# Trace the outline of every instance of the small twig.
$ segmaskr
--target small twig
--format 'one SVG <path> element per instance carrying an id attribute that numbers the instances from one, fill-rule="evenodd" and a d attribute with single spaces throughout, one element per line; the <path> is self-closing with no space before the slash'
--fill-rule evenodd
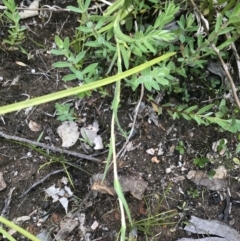
<path id="1" fill-rule="evenodd" d="M 22 10 L 26 11 L 24 10 L 31 11 L 52 11 L 56 12 L 65 11 L 70 12 L 70 9 L 64 9 L 54 5 L 54 6 L 45 5 L 41 8 L 33 8 L 21 7 L 17 7 L 16 10 Z M 0 10 L 7 10 L 8 8 L 4 6 L 0 5 Z"/>
<path id="2" fill-rule="evenodd" d="M 73 156 L 84 159 L 96 162 L 101 162 L 101 160 L 93 157 L 94 156 L 88 155 L 87 155 L 80 153 L 72 151 L 70 151 L 60 148 L 47 145 L 43 143 L 38 142 L 29 140 L 24 138 L 19 137 L 6 134 L 4 132 L 0 131 L 0 136 L 6 139 L 10 140 L 14 140 L 20 142 L 27 143 L 34 146 L 41 147 L 44 149 L 50 150 L 54 152 L 56 152 L 63 153 L 68 155 Z"/>
<path id="3" fill-rule="evenodd" d="M 240 80 L 240 58 L 238 53 L 234 42 L 231 43 L 231 48 L 235 56 L 238 70 L 238 76 Z M 226 34 L 226 38 L 228 39 L 231 38 L 230 34 Z"/>
<path id="4" fill-rule="evenodd" d="M 230 196 L 231 198 L 230 190 L 231 189 L 227 188 L 226 195 L 226 206 L 224 210 L 224 222 L 227 223 L 229 215 L 231 211 L 231 203 Z"/>
<path id="5" fill-rule="evenodd" d="M 144 93 L 144 84 L 141 84 L 141 92 L 139 100 L 137 105 L 135 109 L 135 113 L 133 122 L 132 127 L 129 134 L 127 139 L 121 150 L 117 153 L 116 158 L 118 158 L 124 150 L 129 142 L 133 134 L 134 129 L 136 124 L 137 116 L 139 111 L 140 105 L 142 101 Z"/>
<path id="6" fill-rule="evenodd" d="M 237 95 L 237 90 L 235 86 L 234 82 L 228 70 L 228 68 L 225 63 L 220 54 L 219 55 L 219 51 L 214 44 L 211 44 L 211 46 L 217 55 L 225 71 L 229 81 L 231 85 L 232 90 L 235 101 L 239 109 L 240 109 L 240 103 L 239 99 Z"/>
<path id="7" fill-rule="evenodd" d="M 207 20 L 206 20 L 204 16 L 199 9 L 197 5 L 194 1 L 195 0 L 190 0 L 191 3 L 194 9 L 199 15 L 203 28 L 206 34 L 207 33 L 208 35 L 209 31 L 209 24 Z"/>
<path id="8" fill-rule="evenodd" d="M 10 210 L 10 205 L 12 197 L 12 194 L 15 189 L 15 187 L 14 187 L 10 189 L 9 193 L 8 193 L 4 202 L 4 207 L 1 213 L 1 216 L 8 218 L 8 217 Z"/>
<path id="9" fill-rule="evenodd" d="M 35 8 L 21 7 L 17 7 L 16 10 L 33 11 L 43 11 L 60 12 L 70 12 L 71 10 L 66 8 L 62 8 L 58 6 L 54 5 L 52 6 L 48 5 L 44 5 L 40 8 Z M 95 5 L 93 6 L 88 8 L 88 10 L 94 10 L 100 7 Z M 8 8 L 4 6 L 0 5 L 0 10 L 7 10 Z M 106 2 L 105 4 L 109 5 L 113 4 L 111 3 Z M 100 6 L 103 6 L 104 4 L 100 4 Z"/>
<path id="10" fill-rule="evenodd" d="M 62 172 L 65 172 L 65 169 L 59 169 L 61 170 L 57 170 L 48 174 L 43 178 L 35 183 L 24 192 L 18 197 L 21 198 L 28 194 L 29 192 L 37 186 L 43 183 L 45 180 L 49 178 L 49 177 Z"/>

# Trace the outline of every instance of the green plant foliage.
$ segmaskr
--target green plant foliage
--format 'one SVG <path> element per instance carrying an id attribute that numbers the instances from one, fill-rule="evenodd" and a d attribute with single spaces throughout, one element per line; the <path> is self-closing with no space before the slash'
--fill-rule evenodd
<path id="1" fill-rule="evenodd" d="M 174 216 L 175 216 L 177 212 L 176 208 L 175 210 L 164 210 L 165 208 L 164 207 L 165 197 L 168 196 L 169 190 L 171 189 L 171 185 L 170 182 L 162 195 L 161 199 L 158 194 L 154 192 L 154 197 L 158 197 L 156 199 L 152 197 L 151 198 L 150 196 L 148 201 L 145 197 L 146 211 L 146 217 L 137 221 L 133 221 L 133 226 L 129 227 L 133 230 L 133 234 L 137 232 L 134 230 L 141 231 L 145 236 L 145 240 L 148 240 L 153 237 L 156 227 L 177 225 L 176 224 L 176 220 L 174 220 Z M 154 199 L 155 199 L 156 204 L 152 205 Z M 132 236 L 132 231 L 129 234 L 129 236 Z"/>
<path id="2" fill-rule="evenodd" d="M 229 132 L 236 133 L 240 130 L 240 120 L 236 120 L 235 118 L 229 119 L 223 119 L 219 117 L 225 113 L 226 109 L 225 105 L 223 100 L 220 104 L 219 109 L 221 111 L 215 112 L 214 111 L 208 112 L 213 108 L 214 104 L 210 104 L 208 105 L 203 107 L 196 112 L 194 111 L 199 107 L 197 106 L 186 107 L 185 105 L 176 107 L 171 110 L 168 109 L 168 113 L 172 116 L 173 119 L 177 119 L 181 117 L 189 121 L 194 120 L 200 125 L 202 124 L 205 125 L 215 124 L 222 128 L 224 130 Z"/>
<path id="3" fill-rule="evenodd" d="M 207 174 L 209 178 L 209 179 L 213 179 L 213 178 L 216 173 L 216 171 L 212 170 L 207 173 Z"/>
<path id="4" fill-rule="evenodd" d="M 187 203 L 187 202 L 184 201 L 182 205 L 183 206 L 177 206 L 177 207 L 181 212 L 185 212 L 189 210 L 190 208 Z"/>
<path id="5" fill-rule="evenodd" d="M 170 86 L 170 82 L 172 79 L 172 77 L 169 72 L 169 68 L 165 67 L 167 66 L 164 66 L 160 67 L 156 67 L 145 69 L 145 70 L 141 72 L 141 76 L 139 77 L 134 77 L 135 79 L 130 80 L 132 81 L 127 81 L 127 85 L 131 86 L 133 90 L 137 89 L 140 84 L 144 84 L 145 88 L 149 91 L 152 91 L 152 89 L 157 90 L 168 89 L 166 88 Z"/>
<path id="6" fill-rule="evenodd" d="M 189 8 L 190 3 L 175 1 L 160 2 L 156 0 L 146 1 L 135 0 L 129 1 L 120 0 L 114 1 L 100 14 L 89 11 L 94 1 L 88 0 L 77 0 L 77 6 L 68 6 L 67 9 L 79 16 L 79 23 L 72 37 L 65 37 L 55 36 L 55 47 L 50 51 L 56 60 L 52 66 L 63 70 L 66 74 L 61 80 L 66 81 L 76 80 L 81 86 L 32 99 L 22 102 L 0 107 L 0 115 L 13 111 L 63 98 L 72 95 L 76 95 L 81 98 L 87 95 L 91 95 L 92 91 L 112 83 L 116 84 L 112 108 L 113 112 L 112 123 L 113 128 L 116 123 L 123 136 L 127 136 L 121 128 L 118 122 L 117 114 L 119 106 L 122 86 L 131 87 L 134 92 L 142 85 L 153 97 L 156 91 L 166 91 L 167 95 L 175 94 L 181 96 L 182 103 L 164 103 L 159 106 L 159 114 L 165 111 L 174 119 L 182 118 L 188 121 L 194 121 L 199 125 L 212 125 L 219 130 L 234 133 L 240 132 L 239 110 L 235 108 L 230 100 L 223 97 L 223 90 L 229 90 L 229 86 L 224 86 L 223 81 L 214 79 L 206 80 L 205 70 L 209 59 L 216 59 L 217 55 L 212 46 L 215 46 L 224 60 L 230 59 L 228 47 L 239 39 L 240 27 L 240 3 L 236 0 L 229 1 L 225 0 L 212 1 L 204 0 L 196 3 L 195 8 Z M 20 46 L 24 38 L 24 27 L 20 26 L 20 18 L 14 0 L 2 0 L 6 8 L 3 15 L 11 23 L 8 39 L 3 41 L 11 47 Z M 197 105 L 191 102 L 190 92 L 195 85 L 202 87 L 202 92 L 206 92 L 212 99 L 210 103 Z M 121 189 L 115 169 L 114 182 L 120 202 L 121 212 L 123 216 L 125 211 L 132 225 L 131 215 L 128 206 Z M 62 121 L 75 119 L 73 110 L 69 104 L 61 105 L 57 103 L 56 106 L 58 119 Z M 110 163 L 112 154 L 116 160 L 115 142 L 114 138 L 114 127 L 111 134 L 111 146 L 108 159 Z M 202 168 L 209 162 L 206 157 L 195 158 L 194 163 Z M 180 154 L 185 154 L 184 142 L 179 141 L 176 147 Z M 124 233 L 127 225 L 123 222 L 121 240 L 125 239 Z M 185 202 L 179 209 L 185 212 L 189 208 Z M 236 148 L 236 154 L 240 152 L 240 144 Z M 224 143 L 220 143 L 220 148 L 225 148 Z M 153 219 L 148 219 L 154 223 Z M 214 96 L 210 96 L 214 92 Z"/>
<path id="7" fill-rule="evenodd" d="M 8 38 L 9 39 L 4 39 L 4 43 L 5 43 L 8 45 L 10 45 L 10 48 L 19 47 L 24 39 L 25 38 L 24 31 L 26 28 L 20 25 L 20 16 L 17 10 L 17 7 L 14 0 L 2 0 L 4 6 L 8 9 L 4 10 L 3 16 L 7 19 L 10 24 L 8 32 L 9 33 Z"/>
<path id="8" fill-rule="evenodd" d="M 176 215 L 176 210 L 167 210 L 169 211 L 165 211 L 158 213 L 154 214 L 148 213 L 148 217 L 135 222 L 133 224 L 137 229 L 138 230 L 142 232 L 148 237 L 152 237 L 154 228 L 161 226 L 165 226 L 168 225 L 170 226 L 176 224 L 176 222 L 172 221 L 174 216 Z"/>
<path id="9" fill-rule="evenodd" d="M 235 154 L 238 154 L 240 151 L 240 133 L 238 136 L 238 140 L 239 144 L 238 142 L 236 149 Z"/>
<path id="10" fill-rule="evenodd" d="M 187 191 L 187 194 L 192 198 L 198 198 L 199 196 L 199 190 L 197 189 L 189 188 L 191 189 Z"/>
<path id="11" fill-rule="evenodd" d="M 183 141 L 179 141 L 178 144 L 175 149 L 178 151 L 179 151 L 179 152 L 182 156 L 185 152 L 185 149 Z"/>
<path id="12" fill-rule="evenodd" d="M 68 37 L 64 39 L 64 42 L 59 36 L 55 36 L 55 41 L 58 48 L 59 49 L 55 49 L 51 50 L 51 53 L 58 56 L 62 56 L 66 57 L 67 61 L 59 61 L 53 64 L 53 67 L 62 68 L 68 68 L 72 72 L 61 79 L 64 81 L 69 81 L 77 79 L 84 82 L 85 83 L 89 83 L 95 81 L 99 78 L 97 68 L 96 68 L 98 64 L 97 63 L 93 63 L 87 66 L 83 69 L 82 70 L 83 60 L 85 58 L 86 52 L 84 51 L 81 52 L 76 55 L 70 51 L 69 46 L 70 48 L 70 43 Z"/>
<path id="13" fill-rule="evenodd" d="M 74 116 L 74 108 L 70 109 L 70 104 L 64 104 L 60 105 L 59 103 L 56 103 L 55 106 L 57 112 L 56 113 L 57 117 L 58 115 L 57 119 L 61 121 L 72 121 L 77 118 L 72 116 Z"/>
<path id="14" fill-rule="evenodd" d="M 205 166 L 209 161 L 209 159 L 205 157 L 201 157 L 203 158 L 195 158 L 193 162 L 195 165 L 201 168 L 205 167 Z"/>

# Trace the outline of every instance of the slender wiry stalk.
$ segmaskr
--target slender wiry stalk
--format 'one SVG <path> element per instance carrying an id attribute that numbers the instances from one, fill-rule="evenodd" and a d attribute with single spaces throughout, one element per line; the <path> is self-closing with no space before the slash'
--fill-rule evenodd
<path id="1" fill-rule="evenodd" d="M 12 222 L 0 216 L 0 223 L 2 223 L 7 226 L 13 229 L 14 229 L 21 234 L 27 238 L 33 241 L 40 241 L 39 239 L 24 229 Z M 14 240 L 16 239 L 11 239 Z"/>
<path id="2" fill-rule="evenodd" d="M 228 70 L 228 68 L 223 59 L 219 53 L 219 51 L 214 44 L 211 44 L 211 46 L 217 55 L 226 73 L 228 79 L 231 85 L 231 87 L 235 101 L 239 109 L 240 109 L 240 102 L 237 94 L 237 90 L 235 86 L 234 82 Z"/>

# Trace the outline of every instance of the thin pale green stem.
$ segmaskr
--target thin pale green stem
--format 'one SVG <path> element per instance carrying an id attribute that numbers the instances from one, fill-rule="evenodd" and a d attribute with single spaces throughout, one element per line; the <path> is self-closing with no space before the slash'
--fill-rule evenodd
<path id="1" fill-rule="evenodd" d="M 1 216 L 0 217 L 0 223 L 2 223 L 7 226 L 15 230 L 27 238 L 33 241 L 42 241 L 24 229 L 12 222 L 8 220 Z"/>
<path id="2" fill-rule="evenodd" d="M 49 102 L 73 95 L 74 95 L 94 89 L 104 86 L 125 78 L 129 76 L 139 72 L 172 56 L 176 54 L 175 52 L 171 52 L 149 61 L 145 63 L 126 71 L 122 73 L 119 73 L 113 76 L 91 83 L 81 86 L 70 89 L 57 92 L 46 95 L 32 99 L 12 104 L 0 107 L 0 115 L 26 108 L 31 106 L 35 106 L 41 104 Z"/>
<path id="3" fill-rule="evenodd" d="M 10 241 L 18 241 L 12 237 L 9 233 L 2 228 L 0 226 L 0 233 L 4 234 L 2 235 L 4 236 Z"/>

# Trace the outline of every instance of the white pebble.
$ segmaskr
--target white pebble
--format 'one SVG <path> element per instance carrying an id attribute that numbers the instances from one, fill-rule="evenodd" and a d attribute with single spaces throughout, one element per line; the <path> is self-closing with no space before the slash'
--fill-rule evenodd
<path id="1" fill-rule="evenodd" d="M 170 172 L 172 171 L 171 168 L 166 168 L 166 174 L 172 173 Z"/>
<path id="2" fill-rule="evenodd" d="M 99 223 L 97 221 L 93 221 L 95 222 L 91 225 L 91 229 L 94 230 L 99 226 Z"/>

